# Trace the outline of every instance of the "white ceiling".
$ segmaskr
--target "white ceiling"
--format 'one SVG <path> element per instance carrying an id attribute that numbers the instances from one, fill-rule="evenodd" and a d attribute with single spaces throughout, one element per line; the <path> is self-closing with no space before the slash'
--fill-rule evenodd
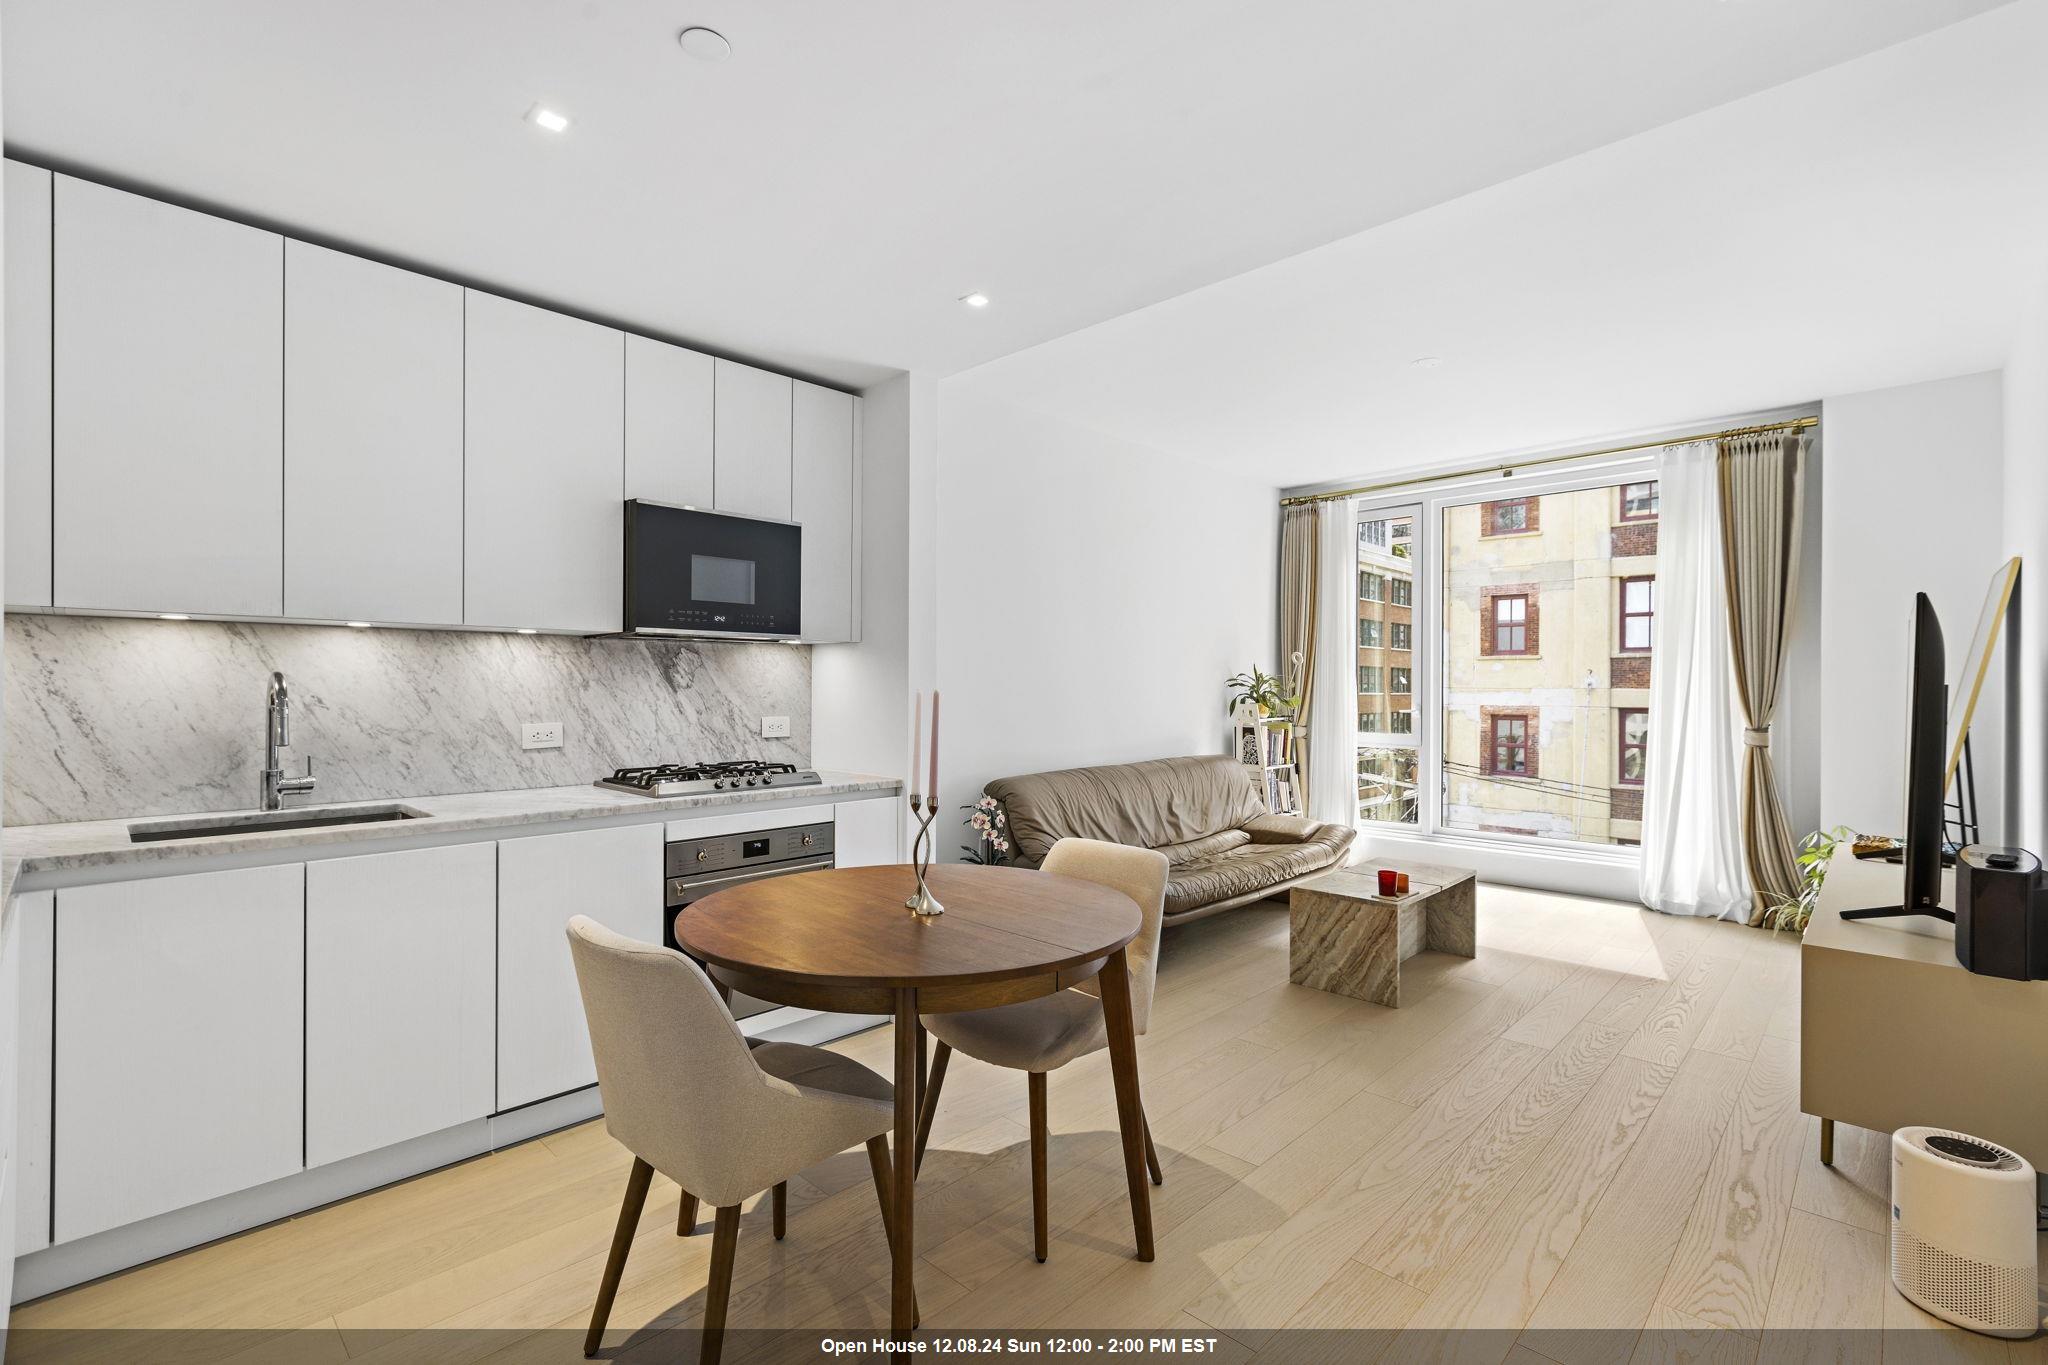
<path id="1" fill-rule="evenodd" d="M 1868 57 L 1684 120 L 1012 356 L 953 379 L 1158 449 L 1252 472 L 1281 486 L 1351 478 L 1682 423 L 2002 365 L 2024 287 L 2048 256 L 2048 2 L 2027 0 Z"/>
<path id="2" fill-rule="evenodd" d="M 358 0 L 4 0 L 4 128 L 10 148 L 537 299 L 852 385 L 907 367 L 950 374 L 1993 8 L 1995 0 L 1297 0 L 1256 5 L 1218 0 Z M 695 63 L 673 41 L 686 23 L 718 27 L 736 46 L 724 65 Z M 536 100 L 568 113 L 575 125 L 556 139 L 521 121 Z M 979 313 L 954 302 L 972 288 L 995 299 Z"/>

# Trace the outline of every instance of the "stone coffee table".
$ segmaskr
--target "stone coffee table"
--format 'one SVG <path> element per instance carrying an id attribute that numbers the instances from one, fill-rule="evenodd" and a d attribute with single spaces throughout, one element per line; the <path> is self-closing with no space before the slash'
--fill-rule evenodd
<path id="1" fill-rule="evenodd" d="M 1381 897 L 1376 874 L 1384 864 L 1367 864 L 1334 871 L 1290 889 L 1290 980 L 1294 983 L 1395 1008 L 1400 1005 L 1400 964 L 1425 949 L 1475 957 L 1475 874 L 1467 870 L 1419 864 L 1398 865 L 1410 877 L 1410 893 L 1399 897 Z"/>

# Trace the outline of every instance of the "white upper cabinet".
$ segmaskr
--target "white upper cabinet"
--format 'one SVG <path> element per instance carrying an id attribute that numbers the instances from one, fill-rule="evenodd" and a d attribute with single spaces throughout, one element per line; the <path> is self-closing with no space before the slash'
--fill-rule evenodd
<path id="1" fill-rule="evenodd" d="M 285 258 L 285 615 L 301 618 L 423 624 L 461 622 L 463 609 L 463 290 L 456 285 L 294 240 Z"/>
<path id="2" fill-rule="evenodd" d="M 5 164 L 5 330 L 5 601 L 12 605 L 47 606 L 51 605 L 51 174 L 45 170 L 10 161 Z"/>
<path id="3" fill-rule="evenodd" d="M 713 410 L 713 358 L 684 348 L 629 334 L 625 343 L 625 497 L 705 508 L 714 507 Z"/>
<path id="4" fill-rule="evenodd" d="M 465 557 L 465 624 L 591 632 L 617 631 L 621 624 L 623 541 L 623 333 L 477 291 L 467 292 Z"/>
<path id="5" fill-rule="evenodd" d="M 854 640 L 853 600 L 859 584 L 855 570 L 856 482 L 854 427 L 856 404 L 852 396 L 805 382 L 794 383 L 792 519 L 802 525 L 801 635 L 807 641 L 826 643 Z"/>
<path id="6" fill-rule="evenodd" d="M 54 185 L 54 603 L 56 607 L 275 617 L 283 612 L 282 352 L 283 242 L 281 236 L 60 175 Z"/>
<path id="7" fill-rule="evenodd" d="M 793 380 L 786 377 L 720 358 L 715 363 L 715 506 L 718 511 L 786 521 L 792 519 L 791 478 Z"/>

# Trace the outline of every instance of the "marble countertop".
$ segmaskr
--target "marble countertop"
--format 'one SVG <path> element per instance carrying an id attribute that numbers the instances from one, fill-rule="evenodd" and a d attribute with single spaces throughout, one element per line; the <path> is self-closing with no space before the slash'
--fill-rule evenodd
<path id="1" fill-rule="evenodd" d="M 900 780 L 862 774 L 824 771 L 822 785 L 751 790 L 656 799 L 588 785 L 391 799 L 375 802 L 317 803 L 305 809 L 342 810 L 354 806 L 401 805 L 424 813 L 423 817 L 392 822 L 225 834 L 174 841 L 135 843 L 130 837 L 130 825 L 173 823 L 178 817 L 152 817 L 17 827 L 0 832 L 0 898 L 10 894 L 20 874 L 170 861 L 194 861 L 214 857 L 552 823 L 601 820 L 630 815 L 699 813 L 768 802 L 826 801 L 861 795 L 899 792 Z M 216 817 L 225 812 L 194 813 L 193 819 Z"/>

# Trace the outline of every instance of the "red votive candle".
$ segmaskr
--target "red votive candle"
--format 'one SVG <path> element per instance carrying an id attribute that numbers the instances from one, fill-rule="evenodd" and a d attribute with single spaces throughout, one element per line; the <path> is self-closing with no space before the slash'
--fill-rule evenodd
<path id="1" fill-rule="evenodd" d="M 1396 894 L 1398 873 L 1391 869 L 1379 869 L 1377 875 L 1379 892 L 1383 896 L 1392 896 Z"/>

